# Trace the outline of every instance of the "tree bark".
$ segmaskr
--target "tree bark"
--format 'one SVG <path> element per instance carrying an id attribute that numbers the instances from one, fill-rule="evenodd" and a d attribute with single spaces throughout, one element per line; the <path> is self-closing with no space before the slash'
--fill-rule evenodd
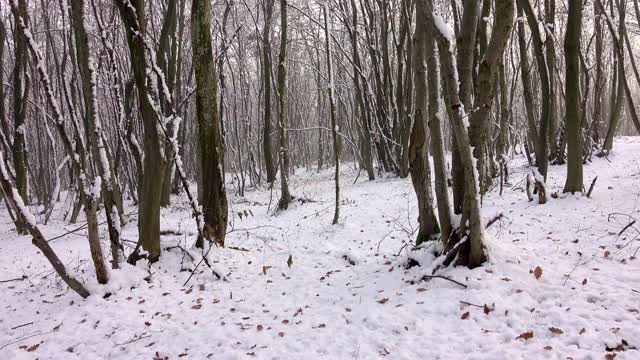
<path id="1" fill-rule="evenodd" d="M 413 67 L 415 94 L 415 103 L 414 120 L 410 140 L 408 155 L 412 182 L 417 199 L 419 228 L 416 240 L 416 247 L 431 239 L 434 235 L 441 232 L 434 213 L 433 204 L 433 197 L 431 183 L 431 172 L 429 160 L 429 143 L 430 137 L 428 123 L 431 114 L 430 110 L 437 106 L 437 100 L 428 107 L 427 78 L 427 46 L 433 46 L 433 36 L 429 29 L 427 21 L 419 18 L 416 24 L 413 42 Z M 426 10 L 424 1 L 417 1 L 417 14 L 424 14 Z M 433 49 L 428 54 L 433 55 Z M 430 88 L 429 91 L 438 91 Z"/>
<path id="2" fill-rule="evenodd" d="M 263 58 L 263 67 L 262 71 L 263 75 L 264 99 L 264 117 L 263 140 L 263 151 L 267 180 L 268 184 L 275 182 L 276 172 L 274 165 L 272 150 L 272 140 L 271 136 L 272 128 L 272 122 L 271 89 L 272 83 L 271 79 L 272 73 L 271 50 L 271 26 L 273 14 L 273 9 L 275 0 L 263 0 L 264 4 L 264 8 L 265 21 L 262 35 L 263 39 L 263 50 L 262 54 Z"/>
<path id="3" fill-rule="evenodd" d="M 29 20 L 27 10 L 27 2 L 24 0 L 18 0 L 16 12 L 14 12 L 14 21 L 16 28 L 14 32 L 15 58 L 13 84 L 13 105 L 14 119 L 13 152 L 13 162 L 15 171 L 16 187 L 19 194 L 23 199 L 28 200 L 27 187 L 27 163 L 26 132 L 25 121 L 28 109 L 28 100 L 30 89 L 29 77 L 27 76 L 28 62 L 28 54 L 27 41 L 18 30 L 18 18 L 22 18 L 26 25 Z M 27 229 L 22 218 L 18 216 L 16 225 L 18 234 L 27 234 Z"/>
<path id="4" fill-rule="evenodd" d="M 566 34 L 564 43 L 566 70 L 565 92 L 566 102 L 566 130 L 568 154 L 567 159 L 567 177 L 564 189 L 564 192 L 582 192 L 583 188 L 582 145 L 582 139 L 580 123 L 580 93 L 579 84 L 580 78 L 579 65 L 580 40 L 582 28 L 582 6 L 581 2 L 571 1 L 569 5 Z"/>
<path id="5" fill-rule="evenodd" d="M 326 46 L 326 56 L 329 86 L 329 96 L 330 114 L 332 129 L 332 136 L 335 171 L 334 175 L 335 187 L 335 206 L 334 215 L 332 223 L 333 225 L 337 224 L 339 219 L 340 189 L 339 183 L 340 147 L 338 135 L 338 127 L 336 118 L 334 81 L 333 74 L 333 62 L 331 48 L 331 41 L 329 23 L 329 13 L 328 6 L 325 2 L 323 9 L 324 19 L 325 40 Z"/>
<path id="6" fill-rule="evenodd" d="M 278 209 L 283 210 L 287 209 L 292 199 L 289 189 L 288 183 L 289 163 L 289 145 L 287 129 L 288 125 L 288 99 L 286 59 L 287 53 L 287 0 L 280 0 L 281 29 L 280 32 L 280 48 L 278 60 L 277 90 L 279 103 L 279 136 L 280 134 L 279 164 L 281 176 L 281 197 L 278 204 Z"/>
<path id="7" fill-rule="evenodd" d="M 217 99 L 218 91 L 216 69 L 213 56 L 212 41 L 210 30 L 211 22 L 211 4 L 209 0 L 193 1 L 191 13 L 191 28 L 193 60 L 196 83 L 196 107 L 200 141 L 202 180 L 201 184 L 203 191 L 203 205 L 204 225 L 203 236 L 208 240 L 224 246 L 228 215 L 224 176 L 224 150 L 218 112 Z"/>
<path id="8" fill-rule="evenodd" d="M 471 144 L 474 148 L 473 152 L 476 157 L 480 183 L 480 189 L 483 194 L 487 191 L 492 177 L 487 171 L 487 164 L 490 160 L 486 150 L 488 145 L 489 117 L 496 91 L 495 86 L 495 77 L 499 63 L 503 56 L 504 49 L 510 36 L 513 25 L 515 4 L 512 0 L 496 0 L 495 7 L 495 20 L 490 41 L 479 65 L 478 76 L 478 83 L 475 90 L 473 113 L 472 112 L 469 131 L 471 135 Z"/>

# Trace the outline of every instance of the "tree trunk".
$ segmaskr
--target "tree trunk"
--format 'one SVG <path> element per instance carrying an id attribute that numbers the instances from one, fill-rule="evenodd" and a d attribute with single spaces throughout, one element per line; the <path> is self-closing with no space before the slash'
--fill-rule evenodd
<path id="1" fill-rule="evenodd" d="M 453 53 L 452 34 L 443 33 L 440 25 L 444 25 L 444 20 L 433 13 L 426 15 L 430 22 L 429 26 L 434 26 L 434 30 L 438 44 L 441 67 L 446 80 L 447 95 L 446 104 L 452 109 L 452 125 L 455 132 L 465 173 L 465 193 L 463 213 L 461 225 L 461 234 L 467 237 L 468 244 L 463 244 L 466 251 L 460 253 L 459 262 L 473 268 L 481 265 L 486 259 L 483 242 L 483 228 L 480 208 L 478 180 L 475 175 L 473 155 L 471 151 L 469 135 L 465 122 L 466 114 L 457 91 L 458 86 L 457 82 L 455 60 Z M 469 226 L 465 225 L 468 220 Z"/>
<path id="2" fill-rule="evenodd" d="M 428 33 L 428 23 L 418 18 L 416 25 L 413 42 L 413 67 L 415 94 L 415 104 L 414 121 L 411 133 L 408 156 L 412 182 L 418 203 L 418 211 L 419 229 L 416 241 L 416 247 L 429 240 L 440 231 L 433 209 L 433 198 L 431 184 L 431 171 L 429 161 L 429 129 L 427 125 L 430 113 L 437 104 L 431 103 L 428 111 L 427 74 L 426 60 L 428 44 L 433 46 L 433 42 L 426 39 L 433 39 L 432 33 Z M 417 13 L 422 14 L 426 11 L 422 0 L 417 5 Z M 429 91 L 437 91 L 437 88 L 431 89 Z M 433 49 L 428 54 L 433 55 Z"/>
<path id="3" fill-rule="evenodd" d="M 580 81 L 579 64 L 580 41 L 582 28 L 582 4 L 579 2 L 569 2 L 567 29 L 564 44 L 566 68 L 565 94 L 566 100 L 566 130 L 568 154 L 567 157 L 567 176 L 564 191 L 573 193 L 583 191 L 582 145 L 582 137 L 580 123 L 580 92 L 579 85 Z"/>
<path id="4" fill-rule="evenodd" d="M 496 91 L 495 86 L 495 77 L 499 63 L 503 56 L 504 49 L 510 36 L 513 23 L 515 6 L 513 0 L 496 0 L 495 7 L 495 21 L 490 41 L 479 65 L 478 76 L 478 83 L 475 89 L 473 113 L 472 112 L 469 131 L 471 135 L 471 144 L 474 148 L 473 153 L 477 160 L 477 166 L 479 177 L 481 193 L 485 193 L 488 189 L 491 179 L 487 166 L 491 160 L 487 152 L 489 129 L 489 117 Z"/>
<path id="5" fill-rule="evenodd" d="M 274 165 L 272 150 L 272 140 L 271 136 L 272 128 L 272 107 L 271 90 L 272 82 L 271 78 L 272 74 L 271 47 L 271 25 L 273 14 L 273 9 L 275 0 L 264 0 L 264 10 L 265 18 L 264 27 L 262 35 L 263 39 L 263 67 L 262 71 L 263 75 L 264 99 L 264 117 L 263 140 L 263 150 L 266 172 L 267 182 L 272 184 L 275 180 L 276 172 Z"/>
<path id="6" fill-rule="evenodd" d="M 217 98 L 218 91 L 216 69 L 213 54 L 210 29 L 211 23 L 211 5 L 209 0 L 193 1 L 191 13 L 191 22 L 193 61 L 196 83 L 196 107 L 200 141 L 202 181 L 199 185 L 203 190 L 203 205 L 204 223 L 203 236 L 208 240 L 224 246 L 228 215 L 224 176 L 224 149 L 218 113 Z"/>
<path id="7" fill-rule="evenodd" d="M 28 201 L 27 186 L 27 162 L 26 133 L 25 120 L 28 109 L 27 102 L 29 96 L 30 88 L 29 77 L 27 76 L 28 62 L 28 54 L 27 41 L 18 30 L 18 18 L 21 17 L 26 25 L 29 20 L 27 10 L 27 2 L 24 0 L 18 0 L 17 10 L 14 14 L 14 21 L 16 28 L 14 32 L 15 58 L 13 85 L 14 136 L 13 143 L 13 162 L 15 171 L 16 187 L 19 194 L 23 199 Z M 27 234 L 27 229 L 20 216 L 17 217 L 17 232 L 20 234 Z"/>
<path id="8" fill-rule="evenodd" d="M 158 89 L 153 87 L 158 81 L 151 82 L 147 81 L 147 69 L 144 39 L 146 31 L 145 9 L 144 0 L 116 0 L 117 5 L 126 29 L 132 69 L 135 79 L 144 132 L 144 146 L 143 173 L 141 183 L 138 216 L 139 242 L 148 253 L 149 262 L 156 262 L 160 255 L 160 202 L 166 162 L 163 153 L 163 140 L 160 136 L 158 113 L 154 109 L 160 104 L 152 104 L 153 96 L 157 96 Z"/>
<path id="9" fill-rule="evenodd" d="M 288 126 L 288 102 L 287 76 L 286 69 L 287 63 L 286 59 L 287 53 L 287 0 L 280 0 L 281 27 L 280 34 L 280 50 L 278 60 L 277 90 L 279 105 L 279 133 L 280 137 L 279 164 L 281 176 L 281 197 L 278 204 L 278 209 L 283 210 L 287 209 L 292 199 L 289 189 L 288 183 L 289 163 L 289 149 L 287 128 Z"/>
<path id="10" fill-rule="evenodd" d="M 551 100 L 549 72 L 554 70 L 549 68 L 544 51 L 544 44 L 540 33 L 538 21 L 533 9 L 529 0 L 517 0 L 519 6 L 521 6 L 527 18 L 532 35 L 538 70 L 540 78 L 541 94 L 542 97 L 541 102 L 540 129 L 538 133 L 538 150 L 536 153 L 536 160 L 539 171 L 546 181 L 548 165 L 548 129 L 550 121 Z"/>
<path id="11" fill-rule="evenodd" d="M 96 81 L 95 66 L 90 52 L 88 36 L 86 32 L 85 15 L 85 5 L 84 0 L 76 0 L 71 2 L 72 27 L 73 26 L 78 66 L 82 83 L 83 98 L 85 107 L 85 122 L 90 136 L 86 139 L 101 178 L 103 200 L 110 238 L 112 257 L 112 267 L 115 269 L 119 268 L 120 252 L 122 248 L 120 241 L 119 211 L 116 206 L 114 191 L 116 185 L 115 177 L 112 176 L 109 162 L 103 138 L 103 131 L 96 107 Z M 89 212 L 87 217 L 90 233 L 97 237 L 93 241 L 100 243 L 96 217 L 97 203 L 92 201 L 92 204 L 85 204 L 85 210 Z M 95 231 L 91 232 L 93 223 L 95 220 Z"/>
<path id="12" fill-rule="evenodd" d="M 333 62 L 331 50 L 331 41 L 329 23 L 329 13 L 328 6 L 325 2 L 323 9 L 324 17 L 324 21 L 326 49 L 326 55 L 329 86 L 329 94 L 330 114 L 332 129 L 332 137 L 335 168 L 334 178 L 335 184 L 335 206 L 334 217 L 332 223 L 334 225 L 338 223 L 339 217 L 340 189 L 339 183 L 340 147 L 338 135 L 338 127 L 336 119 L 335 99 L 335 94 L 333 74 Z"/>

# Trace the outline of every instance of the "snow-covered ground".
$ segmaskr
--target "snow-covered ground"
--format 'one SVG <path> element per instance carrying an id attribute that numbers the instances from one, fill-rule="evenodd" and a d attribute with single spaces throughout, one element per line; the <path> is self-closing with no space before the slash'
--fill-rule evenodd
<path id="1" fill-rule="evenodd" d="M 597 158 L 585 168 L 585 186 L 598 176 L 592 198 L 562 194 L 566 166 L 550 166 L 549 193 L 560 192 L 559 198 L 542 205 L 528 201 L 524 189 L 526 168 L 521 157 L 510 162 L 511 181 L 500 198 L 497 189 L 484 198 L 484 220 L 504 215 L 488 229 L 488 264 L 477 269 L 449 268 L 438 273 L 466 285 L 467 289 L 448 280 L 418 281 L 432 270 L 428 253 L 412 254 L 406 243 L 416 236 L 415 197 L 409 179 L 389 178 L 368 182 L 361 176 L 355 185 L 356 172 L 346 166 L 342 170 L 341 224 L 331 226 L 334 204 L 332 169 L 321 173 L 299 171 L 291 179 L 292 193 L 307 200 L 276 216 L 266 210 L 277 202 L 277 192 L 271 202 L 269 190 L 248 191 L 245 198 L 231 197 L 232 224 L 225 249 L 213 248 L 209 256 L 213 268 L 226 278 L 219 281 L 203 263 L 187 285 L 183 285 L 202 256 L 191 248 L 195 225 L 186 201 L 175 198 L 173 207 L 162 211 L 162 229 L 173 233 L 162 237 L 163 248 L 181 245 L 189 254 L 177 247 L 164 251 L 160 261 L 150 267 L 144 262 L 112 272 L 110 285 L 97 286 L 89 261 L 88 244 L 81 232 L 51 242 L 68 267 L 75 270 L 94 294 L 84 301 L 63 285 L 27 236 L 17 236 L 4 209 L 0 212 L 0 281 L 27 276 L 25 280 L 0 283 L 0 359 L 305 359 L 388 359 L 640 359 L 640 291 L 639 228 L 636 223 L 618 235 L 634 218 L 640 219 L 640 138 L 619 138 L 610 160 Z M 42 226 L 50 239 L 79 226 L 62 223 L 59 212 L 48 226 Z M 135 241 L 137 231 L 134 218 L 125 228 L 124 239 Z M 415 255 L 424 264 L 406 270 L 404 266 L 409 255 Z"/>

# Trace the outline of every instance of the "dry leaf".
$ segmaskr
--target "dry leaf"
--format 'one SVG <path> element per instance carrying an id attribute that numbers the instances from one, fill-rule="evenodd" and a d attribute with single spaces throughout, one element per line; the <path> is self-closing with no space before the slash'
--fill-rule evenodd
<path id="1" fill-rule="evenodd" d="M 587 279 L 586 278 L 582 281 L 582 285 L 586 285 L 587 283 Z"/>
<path id="2" fill-rule="evenodd" d="M 584 328 L 582 328 L 579 333 L 581 335 L 585 333 L 586 331 L 586 329 Z"/>
<path id="3" fill-rule="evenodd" d="M 495 309 L 495 305 L 492 306 L 492 308 L 490 308 L 486 305 L 488 304 L 484 304 L 483 310 L 486 315 L 487 315 Z"/>
<path id="4" fill-rule="evenodd" d="M 28 352 L 32 352 L 36 350 L 39 346 L 41 344 L 38 344 L 40 343 L 36 344 L 32 346 L 27 348 L 26 351 Z"/>
<path id="5" fill-rule="evenodd" d="M 539 266 L 538 266 L 534 269 L 533 273 L 536 279 L 538 279 L 542 276 L 542 272 L 543 272 L 541 267 Z"/>
<path id="6" fill-rule="evenodd" d="M 381 304 L 385 304 L 389 299 L 390 298 L 383 298 L 383 299 L 376 301 Z"/>
<path id="7" fill-rule="evenodd" d="M 203 306 L 201 304 L 197 304 L 195 305 L 194 305 L 190 308 L 195 309 L 199 309 Z"/>
<path id="8" fill-rule="evenodd" d="M 550 327 L 549 330 L 550 331 L 555 334 L 563 334 L 563 331 L 561 329 L 554 327 Z"/>
<path id="9" fill-rule="evenodd" d="M 525 332 L 521 334 L 517 337 L 516 336 L 516 340 L 519 339 L 527 340 L 533 338 L 534 335 L 532 331 L 528 331 L 530 332 Z"/>
<path id="10" fill-rule="evenodd" d="M 552 347 L 550 346 L 545 346 L 544 349 L 547 350 L 552 350 Z"/>
<path id="11" fill-rule="evenodd" d="M 257 325 L 257 331 L 262 331 L 264 327 L 262 326 L 264 325 Z"/>
<path id="12" fill-rule="evenodd" d="M 617 354 L 615 353 L 609 353 L 605 355 L 605 359 L 608 360 L 612 360 L 616 358 Z"/>
<path id="13" fill-rule="evenodd" d="M 464 313 L 463 313 L 461 317 L 461 319 L 465 320 L 468 319 L 468 318 L 470 314 L 468 311 Z"/>
<path id="14" fill-rule="evenodd" d="M 428 290 L 425 288 L 417 288 L 417 290 L 416 288 L 417 292 L 423 292 Z"/>
<path id="15" fill-rule="evenodd" d="M 278 335 L 280 337 L 284 337 L 285 333 L 283 332 L 279 332 Z"/>

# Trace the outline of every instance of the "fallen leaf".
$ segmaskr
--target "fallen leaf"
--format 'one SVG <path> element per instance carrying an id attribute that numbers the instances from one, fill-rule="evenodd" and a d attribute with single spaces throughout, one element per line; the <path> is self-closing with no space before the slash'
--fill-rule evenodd
<path id="1" fill-rule="evenodd" d="M 547 350 L 552 350 L 552 347 L 550 346 L 545 346 L 544 349 Z"/>
<path id="2" fill-rule="evenodd" d="M 541 277 L 543 272 L 541 267 L 539 266 L 537 266 L 533 271 L 533 273 L 536 279 L 539 279 Z"/>
<path id="3" fill-rule="evenodd" d="M 585 333 L 586 331 L 586 329 L 584 328 L 582 328 L 579 333 L 581 335 Z"/>
<path id="4" fill-rule="evenodd" d="M 417 292 L 423 292 L 428 290 L 425 288 L 417 288 L 417 290 L 416 288 Z"/>
<path id="5" fill-rule="evenodd" d="M 483 310 L 486 315 L 490 314 L 489 313 L 495 309 L 495 305 L 494 304 L 493 308 L 490 308 L 486 305 L 488 304 L 484 304 Z"/>
<path id="6" fill-rule="evenodd" d="M 282 319 L 282 324 L 289 324 L 289 320 L 285 319 L 283 321 Z"/>
<path id="7" fill-rule="evenodd" d="M 383 299 L 376 301 L 381 304 L 385 304 L 389 299 L 387 298 L 383 298 Z"/>
<path id="8" fill-rule="evenodd" d="M 36 350 L 40 345 L 40 343 L 36 344 L 32 346 L 27 348 L 26 351 L 28 352 L 32 352 Z"/>
<path id="9" fill-rule="evenodd" d="M 291 268 L 293 263 L 292 256 L 293 255 L 289 255 L 287 262 L 288 267 Z"/>
<path id="10" fill-rule="evenodd" d="M 563 334 L 563 331 L 561 329 L 554 327 L 550 327 L 549 330 L 550 331 L 555 334 Z"/>
<path id="11" fill-rule="evenodd" d="M 604 252 L 604 256 L 605 258 L 609 257 L 610 253 L 610 250 L 609 252 L 608 250 Z"/>
<path id="12" fill-rule="evenodd" d="M 582 281 L 582 285 L 586 285 L 587 283 L 587 279 L 586 278 Z"/>
<path id="13" fill-rule="evenodd" d="M 284 337 L 285 333 L 283 332 L 279 332 L 278 335 L 280 337 Z"/>
<path id="14" fill-rule="evenodd" d="M 461 317 L 461 319 L 465 320 L 468 319 L 468 318 L 470 314 L 468 311 L 464 313 L 463 313 Z"/>
<path id="15" fill-rule="evenodd" d="M 617 354 L 613 353 L 609 353 L 605 355 L 605 359 L 608 360 L 612 360 L 616 358 Z"/>
<path id="16" fill-rule="evenodd" d="M 257 331 L 262 331 L 264 327 L 262 326 L 264 325 L 257 325 Z"/>
<path id="17" fill-rule="evenodd" d="M 197 304 L 195 305 L 194 305 L 190 308 L 195 309 L 199 309 L 203 306 L 201 304 Z"/>
<path id="18" fill-rule="evenodd" d="M 516 340 L 519 339 L 527 340 L 533 338 L 534 335 L 532 331 L 528 331 L 530 332 L 525 332 L 521 334 L 517 337 L 516 336 Z"/>

